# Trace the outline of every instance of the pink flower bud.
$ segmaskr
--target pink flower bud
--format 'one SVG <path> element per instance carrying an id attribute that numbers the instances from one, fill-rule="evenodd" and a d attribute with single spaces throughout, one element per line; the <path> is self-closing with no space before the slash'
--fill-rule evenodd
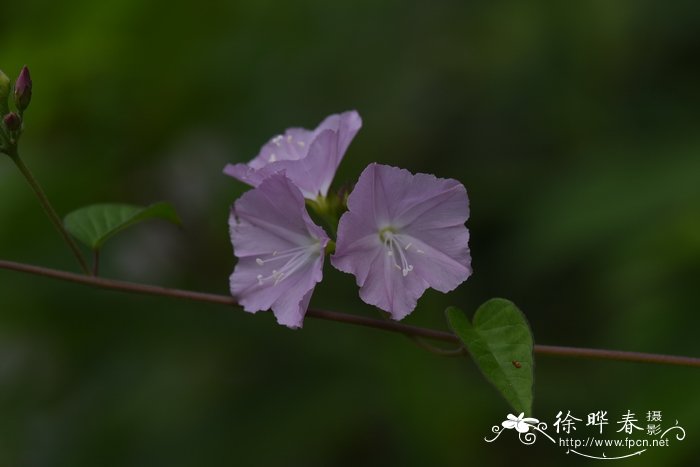
<path id="1" fill-rule="evenodd" d="M 7 129 L 13 132 L 19 130 L 22 124 L 21 118 L 14 111 L 4 116 L 3 121 Z"/>
<path id="2" fill-rule="evenodd" d="M 28 67 L 24 66 L 21 71 L 19 76 L 15 84 L 14 93 L 15 103 L 18 110 L 23 111 L 29 106 L 32 95 L 32 82 Z"/>

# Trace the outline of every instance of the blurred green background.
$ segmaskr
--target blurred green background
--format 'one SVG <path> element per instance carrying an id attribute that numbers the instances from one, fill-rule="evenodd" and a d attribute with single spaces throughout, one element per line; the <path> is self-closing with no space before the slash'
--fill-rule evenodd
<path id="1" fill-rule="evenodd" d="M 226 162 L 248 161 L 268 138 L 292 125 L 312 128 L 328 114 L 356 108 L 365 120 L 336 177 L 336 184 L 355 180 L 366 163 L 375 161 L 458 179 L 468 188 L 472 210 L 470 223 L 474 276 L 450 296 L 428 292 L 406 322 L 444 329 L 443 308 L 453 303 L 471 312 L 492 295 L 511 298 L 526 312 L 538 343 L 611 348 L 698 356 L 700 258 L 700 7 L 696 1 L 439 1 L 275 2 L 270 0 L 174 2 L 129 0 L 3 1 L 0 19 L 0 68 L 14 76 L 28 63 L 35 81 L 21 152 L 62 214 L 92 202 L 173 202 L 186 222 L 183 231 L 158 223 L 140 226 L 107 244 L 102 261 L 105 276 L 225 294 L 234 262 L 226 228 L 229 205 L 246 187 L 220 174 Z M 270 314 L 250 315 L 224 307 L 92 290 L 70 284 L 0 270 L 0 466 L 162 466 L 238 465 L 281 466 L 378 465 L 424 466 L 588 464 L 543 440 L 524 447 L 509 433 L 491 445 L 483 440 L 510 410 L 467 359 L 442 358 L 423 351 L 401 336 L 311 319 L 296 333 L 276 325 Z M 624 412 L 664 411 L 664 427 L 679 421 L 689 436 L 618 465 L 697 466 L 700 437 L 700 372 L 692 369 L 540 357 L 537 362 L 535 416 L 551 424 L 560 409 L 579 416 L 607 409 L 612 424 Z M 75 263 L 7 158 L 0 160 L 0 258 L 75 270 Z M 353 277 L 328 269 L 312 301 L 313 306 L 377 316 L 358 299 Z"/>

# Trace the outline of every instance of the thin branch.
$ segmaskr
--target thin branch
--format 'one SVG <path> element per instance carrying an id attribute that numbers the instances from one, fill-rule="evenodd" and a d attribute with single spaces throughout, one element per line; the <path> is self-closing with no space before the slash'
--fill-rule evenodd
<path id="1" fill-rule="evenodd" d="M 85 274 L 90 274 L 90 270 L 84 257 L 76 243 L 66 230 L 61 219 L 56 212 L 44 191 L 32 173 L 20 157 L 15 146 L 10 153 L 10 157 L 22 174 L 34 192 L 37 198 L 49 219 L 68 246 Z"/>
<path id="2" fill-rule="evenodd" d="M 236 302 L 231 296 L 169 288 L 91 276 L 87 276 L 59 270 L 10 261 L 0 260 L 0 268 L 72 282 L 93 287 L 130 293 L 161 296 L 221 305 L 237 306 Z M 648 363 L 696 367 L 700 368 L 700 358 L 681 356 L 587 348 L 544 345 L 534 345 L 534 352 L 540 355 Z M 460 344 L 459 339 L 453 334 L 449 332 L 409 325 L 402 323 L 331 311 L 312 309 L 308 309 L 306 316 L 326 320 L 374 328 L 410 336 Z"/>
<path id="3" fill-rule="evenodd" d="M 546 345 L 535 345 L 535 352 L 541 355 L 596 359 L 663 364 L 694 367 L 700 367 L 700 358 L 692 357 L 636 352 L 573 347 Z"/>

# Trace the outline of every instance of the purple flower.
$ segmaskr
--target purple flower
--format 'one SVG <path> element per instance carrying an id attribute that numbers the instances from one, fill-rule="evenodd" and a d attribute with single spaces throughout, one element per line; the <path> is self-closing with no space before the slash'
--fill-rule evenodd
<path id="1" fill-rule="evenodd" d="M 325 197 L 338 167 L 350 143 L 363 124 L 357 111 L 349 111 L 344 113 L 329 116 L 313 131 L 300 128 L 290 128 L 282 135 L 275 136 L 261 148 L 260 153 L 247 164 L 228 164 L 224 169 L 224 173 L 252 186 L 257 186 L 270 175 L 284 170 L 286 175 L 301 191 L 304 197 L 315 200 L 319 195 Z"/>
<path id="2" fill-rule="evenodd" d="M 321 280 L 325 246 L 330 241 L 323 229 L 312 222 L 305 208 L 305 203 L 301 193 L 284 174 L 272 174 L 256 188 L 243 194 L 234 204 L 229 221 L 234 252 L 239 260 L 230 279 L 231 293 L 248 312 L 272 309 L 278 322 L 291 328 L 300 328 L 315 285 Z"/>
<path id="3" fill-rule="evenodd" d="M 364 170 L 348 200 L 348 210 L 340 220 L 335 254 L 331 258 L 332 265 L 338 269 L 355 275 L 362 300 L 389 312 L 393 319 L 400 320 L 414 309 L 418 299 L 429 286 L 445 293 L 451 291 L 468 278 L 471 273 L 471 262 L 468 244 L 469 234 L 464 224 L 469 215 L 468 200 L 465 187 L 456 180 L 439 178 L 426 174 L 412 174 L 406 170 L 372 163 Z"/>

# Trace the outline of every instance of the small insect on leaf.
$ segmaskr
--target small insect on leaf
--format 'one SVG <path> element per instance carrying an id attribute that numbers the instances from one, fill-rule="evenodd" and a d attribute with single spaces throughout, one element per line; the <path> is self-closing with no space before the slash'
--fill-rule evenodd
<path id="1" fill-rule="evenodd" d="M 494 298 L 481 305 L 474 314 L 474 318 L 470 321 L 462 311 L 455 307 L 448 307 L 446 311 L 448 323 L 453 331 L 460 339 L 467 349 L 473 360 L 487 379 L 501 394 L 517 413 L 531 414 L 533 397 L 533 369 L 534 365 L 532 333 L 524 314 L 509 300 Z"/>

